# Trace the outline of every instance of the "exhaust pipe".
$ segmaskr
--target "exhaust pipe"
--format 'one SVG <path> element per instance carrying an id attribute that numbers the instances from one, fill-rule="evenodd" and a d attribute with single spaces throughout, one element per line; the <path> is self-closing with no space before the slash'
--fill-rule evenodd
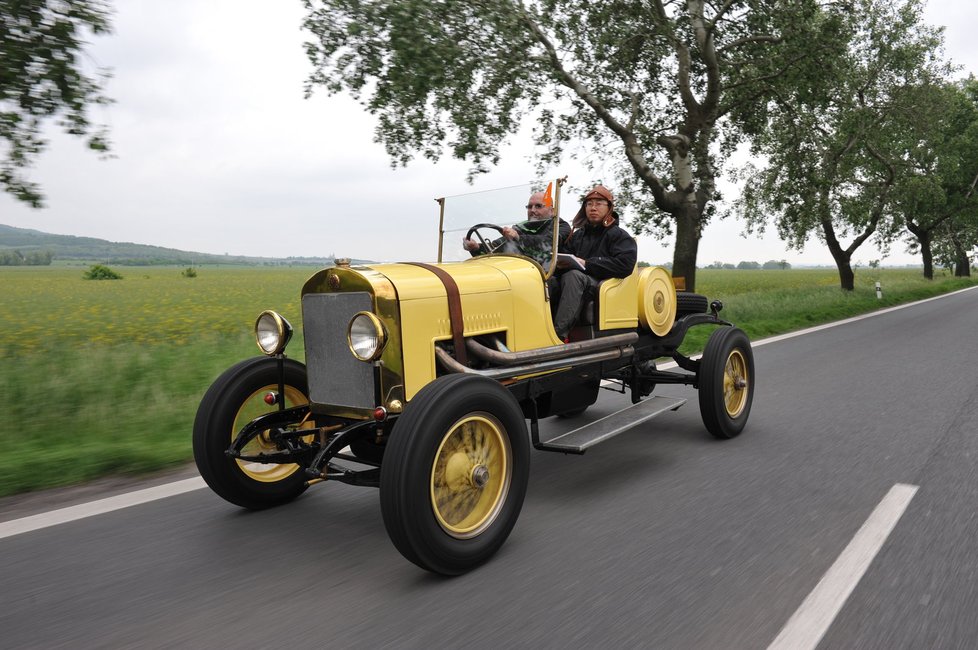
<path id="1" fill-rule="evenodd" d="M 526 364 L 557 359 L 566 359 L 575 355 L 607 350 L 613 348 L 619 348 L 636 342 L 639 338 L 639 334 L 635 331 L 622 334 L 518 352 L 501 352 L 484 346 L 473 339 L 466 339 L 466 348 L 469 353 L 478 358 L 496 365 L 509 366 L 519 364 Z"/>
<path id="2" fill-rule="evenodd" d="M 470 368 L 459 363 L 446 351 L 436 346 L 435 350 L 437 359 L 448 372 L 472 374 L 478 375 L 497 380 L 575 366 L 583 364 L 629 357 L 634 354 L 634 348 L 628 344 L 614 349 L 600 351 L 581 355 L 555 359 L 522 365 L 480 370 Z M 545 348 L 540 351 L 550 349 Z"/>

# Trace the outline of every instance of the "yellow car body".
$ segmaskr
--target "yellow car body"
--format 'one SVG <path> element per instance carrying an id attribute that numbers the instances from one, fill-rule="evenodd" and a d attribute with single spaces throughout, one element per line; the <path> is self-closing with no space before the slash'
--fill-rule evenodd
<path id="1" fill-rule="evenodd" d="M 369 294 L 371 308 L 384 325 L 389 339 L 377 364 L 380 370 L 380 399 L 370 399 L 357 404 L 331 402 L 324 394 L 322 401 L 312 400 L 316 411 L 338 415 L 366 417 L 380 404 L 393 413 L 399 413 L 418 391 L 437 377 L 436 343 L 452 341 L 447 292 L 444 283 L 426 268 L 409 264 L 386 264 L 355 266 L 341 265 L 318 272 L 307 281 L 302 290 L 304 308 L 317 297 L 344 292 L 363 292 Z M 452 276 L 459 290 L 465 338 L 497 333 L 511 352 L 521 352 L 562 344 L 554 329 L 546 286 L 540 266 L 527 258 L 504 255 L 490 255 L 436 265 Z M 633 330 L 639 323 L 637 294 L 640 274 L 638 268 L 629 278 L 608 280 L 600 286 L 598 329 L 605 331 L 621 329 Z M 345 322 L 310 324 L 320 316 L 305 313 L 307 358 L 316 356 L 317 336 L 345 337 Z M 329 374 L 337 372 L 334 364 L 330 364 Z M 315 333 L 310 341 L 309 329 Z"/>

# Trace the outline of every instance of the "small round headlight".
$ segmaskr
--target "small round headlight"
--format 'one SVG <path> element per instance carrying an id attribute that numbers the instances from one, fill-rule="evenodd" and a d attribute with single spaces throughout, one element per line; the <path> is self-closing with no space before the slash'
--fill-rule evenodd
<path id="1" fill-rule="evenodd" d="M 386 335 L 382 322 L 372 313 L 363 311 L 358 313 L 351 319 L 348 329 L 348 341 L 351 351 L 356 358 L 362 361 L 372 361 L 380 357 L 386 343 Z"/>
<path id="2" fill-rule="evenodd" d="M 293 333 L 293 329 L 289 322 L 281 315 L 271 310 L 265 310 L 259 316 L 255 325 L 255 332 L 258 346 L 264 354 L 272 356 L 279 354 L 285 349 Z"/>

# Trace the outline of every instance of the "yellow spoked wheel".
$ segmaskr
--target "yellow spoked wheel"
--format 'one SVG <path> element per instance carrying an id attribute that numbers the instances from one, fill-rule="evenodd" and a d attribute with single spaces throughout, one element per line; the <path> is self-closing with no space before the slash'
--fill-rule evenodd
<path id="1" fill-rule="evenodd" d="M 267 394 L 278 394 L 279 376 L 278 360 L 267 357 L 258 357 L 241 362 L 230 368 L 217 378 L 202 398 L 194 423 L 193 438 L 194 458 L 201 475 L 214 492 L 230 502 L 249 509 L 263 509 L 292 500 L 306 489 L 306 477 L 298 464 L 266 464 L 229 457 L 226 453 L 240 430 L 249 422 L 261 415 L 279 409 L 277 401 L 269 404 L 264 401 Z M 309 403 L 305 365 L 286 358 L 283 362 L 285 407 L 300 406 Z M 241 450 L 247 456 L 280 451 L 265 430 Z M 315 426 L 310 420 L 304 427 Z"/>
<path id="2" fill-rule="evenodd" d="M 496 381 L 480 376 L 459 374 L 440 377 L 426 385 L 412 398 L 396 422 L 389 437 L 380 471 L 380 502 L 385 526 L 394 545 L 408 560 L 429 571 L 447 575 L 461 574 L 486 561 L 502 546 L 516 522 L 526 493 L 529 470 L 529 439 L 522 410 L 513 395 Z"/>
<path id="3" fill-rule="evenodd" d="M 749 394 L 749 384 L 750 378 L 746 359 L 741 350 L 732 350 L 729 355 L 724 370 L 724 401 L 728 417 L 737 418 L 743 411 L 747 403 L 747 398 Z"/>
<path id="4" fill-rule="evenodd" d="M 697 380 L 701 416 L 709 432 L 717 438 L 731 438 L 740 434 L 746 423 L 751 408 L 754 386 L 754 362 L 749 340 L 743 331 L 732 327 L 724 327 L 713 331 L 701 357 Z"/>
<path id="5" fill-rule="evenodd" d="M 265 401 L 266 395 L 274 395 L 277 399 L 278 383 L 261 387 L 244 400 L 233 422 L 230 434 L 230 441 L 234 440 L 240 430 L 247 424 L 259 416 L 278 409 L 280 405 L 276 402 L 270 405 Z M 242 472 L 254 480 L 264 482 L 277 482 L 291 475 L 300 469 L 297 464 L 266 464 L 235 459 Z M 280 450 L 269 437 L 268 430 L 262 432 L 242 449 L 242 455 L 254 456 L 264 453 L 273 453 Z M 285 385 L 285 408 L 308 404 L 308 398 L 302 391 L 294 386 Z M 306 422 L 299 428 L 311 428 L 315 426 L 313 422 Z M 311 442 L 311 435 L 305 441 Z"/>
<path id="6" fill-rule="evenodd" d="M 476 413 L 461 419 L 448 431 L 435 455 L 431 473 L 430 490 L 432 507 L 439 525 L 450 535 L 460 539 L 467 539 L 477 535 L 491 525 L 500 512 L 511 481 L 512 453 L 509 442 L 498 420 L 487 413 Z"/>

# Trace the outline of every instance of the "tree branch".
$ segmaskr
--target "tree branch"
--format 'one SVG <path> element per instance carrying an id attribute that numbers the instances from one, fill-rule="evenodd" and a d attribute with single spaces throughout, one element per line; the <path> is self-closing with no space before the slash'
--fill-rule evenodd
<path id="1" fill-rule="evenodd" d="M 716 14 L 713 19 L 710 23 L 708 29 L 711 33 L 714 31 L 717 24 L 723 17 L 726 12 L 730 9 L 736 0 L 726 0 L 722 6 L 717 10 Z"/>
<path id="2" fill-rule="evenodd" d="M 783 42 L 783 38 L 771 35 L 758 35 L 754 36 L 741 38 L 731 42 L 717 49 L 717 53 L 720 54 L 745 44 L 759 42 L 779 43 Z"/>
<path id="3" fill-rule="evenodd" d="M 559 81 L 574 93 L 591 108 L 602 122 L 624 142 L 626 157 L 638 176 L 649 186 L 658 205 L 664 205 L 666 200 L 665 186 L 652 170 L 645 157 L 634 133 L 628 126 L 622 125 L 585 85 L 573 76 L 563 65 L 552 41 L 523 6 L 517 2 L 516 6 L 522 18 L 534 37 L 546 50 L 550 63 Z M 635 101 L 633 97 L 632 123 L 635 117 Z"/>
<path id="4" fill-rule="evenodd" d="M 807 58 L 812 55 L 806 53 L 795 58 L 787 63 L 779 70 L 768 75 L 764 75 L 726 86 L 722 90 L 728 91 L 732 89 L 778 78 L 786 73 L 796 63 Z"/>
<path id="5" fill-rule="evenodd" d="M 867 142 L 866 146 L 872 156 L 878 160 L 885 168 L 888 171 L 886 177 L 881 185 L 882 189 L 876 198 L 876 201 L 872 211 L 870 221 L 860 235 L 855 238 L 846 251 L 850 255 L 875 232 L 883 213 L 887 200 L 889 191 L 892 187 L 895 177 L 895 172 L 892 166 L 871 144 Z"/>

